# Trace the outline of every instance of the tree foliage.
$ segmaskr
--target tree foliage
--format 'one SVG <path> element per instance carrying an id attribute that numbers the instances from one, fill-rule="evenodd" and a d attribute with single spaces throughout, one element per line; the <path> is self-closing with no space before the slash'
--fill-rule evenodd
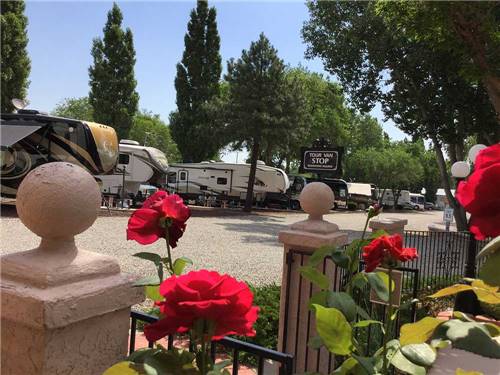
<path id="1" fill-rule="evenodd" d="M 2 1 L 0 5 L 1 15 L 0 13 L 1 27 L 0 25 L 1 38 L 1 112 L 12 112 L 14 109 L 11 102 L 13 98 L 25 99 L 29 83 L 28 79 L 31 67 L 30 59 L 28 55 L 27 48 L 28 41 L 27 30 L 28 18 L 24 15 L 25 5 L 24 1 Z"/>
<path id="2" fill-rule="evenodd" d="M 178 145 L 184 161 L 197 162 L 213 158 L 224 145 L 217 127 L 218 123 L 210 114 L 207 105 L 213 100 L 219 96 L 219 82 L 222 69 L 219 51 L 220 45 L 220 39 L 217 28 L 215 8 L 208 8 L 207 1 L 198 0 L 196 9 L 192 10 L 187 32 L 184 39 L 185 47 L 182 60 L 177 66 L 177 74 L 175 80 L 177 111 L 173 112 L 170 119 L 173 136 Z"/>
<path id="3" fill-rule="evenodd" d="M 111 126 L 116 130 L 119 139 L 127 138 L 138 108 L 139 95 L 136 91 L 136 82 L 134 73 L 135 57 L 135 52 L 132 33 L 130 29 L 122 30 L 122 23 L 123 17 L 118 5 L 114 3 L 112 9 L 108 12 L 107 21 L 103 30 L 103 39 L 95 38 L 92 47 L 93 65 L 89 68 L 90 86 L 89 100 L 93 108 L 95 121 Z"/>
<path id="4" fill-rule="evenodd" d="M 181 159 L 179 151 L 176 144 L 171 137 L 169 126 L 162 121 L 158 115 L 143 110 L 137 113 L 134 119 L 133 125 L 130 131 L 129 136 L 130 139 L 137 141 L 145 146 L 154 147 L 164 152 L 168 159 L 169 163 L 177 162 Z"/>
<path id="5" fill-rule="evenodd" d="M 52 112 L 56 116 L 87 121 L 93 121 L 93 109 L 91 105 L 88 97 L 82 97 L 78 98 L 67 98 L 58 103 Z"/>
<path id="6" fill-rule="evenodd" d="M 231 133 L 237 147 L 246 146 L 251 152 L 251 164 L 245 209 L 249 210 L 253 202 L 253 189 L 255 178 L 257 160 L 266 141 L 276 140 L 287 135 L 287 114 L 284 109 L 289 107 L 283 94 L 286 83 L 285 76 L 285 67 L 283 61 L 277 56 L 277 51 L 270 43 L 265 35 L 261 34 L 258 40 L 251 43 L 250 48 L 242 51 L 242 56 L 237 60 L 231 59 L 228 63 L 228 71 L 226 78 L 229 84 L 229 96 L 228 124 L 227 131 Z"/>
<path id="7" fill-rule="evenodd" d="M 498 126 L 494 126 L 494 112 L 490 104 L 486 105 L 484 89 L 472 84 L 461 75 L 460 59 L 430 44 L 425 40 L 409 37 L 403 33 L 394 32 L 377 9 L 378 2 L 309 2 L 311 18 L 303 29 L 304 40 L 309 43 L 308 55 L 322 58 L 326 69 L 337 76 L 350 96 L 352 103 L 364 111 L 371 109 L 379 101 L 387 118 L 391 118 L 398 127 L 414 138 L 432 139 L 443 184 L 452 207 L 459 208 L 450 191 L 450 182 L 442 150 L 443 145 L 450 144 L 456 149 L 463 149 L 463 141 L 469 135 L 473 134 L 493 142 L 499 138 Z M 465 228 L 465 216 L 456 214 L 458 228 Z"/>

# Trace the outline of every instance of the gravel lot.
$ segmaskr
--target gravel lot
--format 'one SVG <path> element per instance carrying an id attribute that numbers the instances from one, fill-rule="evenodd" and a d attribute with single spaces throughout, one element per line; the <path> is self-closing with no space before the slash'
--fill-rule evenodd
<path id="1" fill-rule="evenodd" d="M 306 218 L 306 214 L 298 213 L 275 212 L 261 213 L 256 214 L 209 217 L 193 217 L 189 219 L 185 236 L 179 241 L 179 245 L 174 251 L 174 256 L 187 256 L 193 260 L 195 269 L 206 268 L 230 274 L 238 278 L 255 284 L 280 283 L 282 260 L 282 246 L 277 239 L 278 232 L 293 223 Z M 142 276 L 155 273 L 151 263 L 130 256 L 139 251 L 166 252 L 163 241 L 147 246 L 142 246 L 135 242 L 126 240 L 125 233 L 128 217 L 112 217 L 100 216 L 90 229 L 77 237 L 77 245 L 82 249 L 89 250 L 113 256 L 117 258 L 123 270 Z M 39 239 L 25 227 L 15 215 L 12 209 L 3 209 L 4 216 L 0 218 L 1 254 L 31 249 L 37 246 Z M 366 215 L 362 212 L 335 212 L 326 216 L 326 219 L 339 225 L 340 229 L 349 233 L 350 239 L 360 236 Z M 397 217 L 409 219 L 407 229 L 418 230 L 427 230 L 428 223 L 440 221 L 443 213 L 439 211 L 425 212 L 383 213 L 381 217 Z"/>

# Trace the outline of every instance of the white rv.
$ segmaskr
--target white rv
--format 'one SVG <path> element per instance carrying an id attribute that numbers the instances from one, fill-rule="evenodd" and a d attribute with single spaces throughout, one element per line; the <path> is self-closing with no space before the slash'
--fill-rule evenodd
<path id="1" fill-rule="evenodd" d="M 250 164 L 236 164 L 210 161 L 211 162 L 173 164 L 168 167 L 167 189 L 180 195 L 185 199 L 197 200 L 201 197 L 211 196 L 216 199 L 221 199 L 238 202 L 246 199 L 247 188 L 250 171 Z M 289 180 L 285 172 L 277 168 L 267 166 L 260 160 L 257 165 L 254 188 L 254 198 L 257 203 L 261 203 L 270 198 L 279 200 L 285 197 L 285 193 L 289 187 Z"/>
<path id="2" fill-rule="evenodd" d="M 410 193 L 410 196 L 411 204 L 415 210 L 425 210 L 425 198 L 422 194 Z"/>
<path id="3" fill-rule="evenodd" d="M 112 174 L 106 175 L 98 175 L 96 178 L 101 186 L 101 190 L 103 194 L 122 198 L 134 198 L 140 190 L 141 184 L 145 184 L 157 186 L 162 186 L 165 181 L 168 165 L 167 158 L 163 152 L 155 148 L 151 147 L 141 146 L 138 142 L 129 140 L 121 140 L 119 146 L 119 151 L 118 162 Z"/>
<path id="4" fill-rule="evenodd" d="M 400 190 L 398 199 L 397 204 L 397 208 L 401 209 L 402 208 L 406 208 L 413 209 L 413 205 L 411 203 L 410 196 L 410 192 L 407 190 Z M 382 204 L 385 206 L 394 207 L 394 202 L 395 198 L 392 189 L 381 189 L 377 189 L 379 198 L 383 191 Z"/>

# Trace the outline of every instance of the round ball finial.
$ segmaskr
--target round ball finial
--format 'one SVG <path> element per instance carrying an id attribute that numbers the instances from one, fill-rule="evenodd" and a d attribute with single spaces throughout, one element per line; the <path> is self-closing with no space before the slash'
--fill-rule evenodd
<path id="1" fill-rule="evenodd" d="M 321 216 L 328 213 L 334 205 L 334 194 L 331 188 L 323 182 L 314 182 L 313 183 L 307 184 L 300 194 L 299 199 L 302 209 L 313 218 L 321 218 Z"/>
<path id="2" fill-rule="evenodd" d="M 22 222 L 33 232 L 43 238 L 70 238 L 84 231 L 91 226 L 96 219 L 101 200 L 101 195 L 99 187 L 93 176 L 81 167 L 67 162 L 54 162 L 41 165 L 30 172 L 24 179 L 20 185 L 17 193 L 16 204 L 18 215 Z"/>

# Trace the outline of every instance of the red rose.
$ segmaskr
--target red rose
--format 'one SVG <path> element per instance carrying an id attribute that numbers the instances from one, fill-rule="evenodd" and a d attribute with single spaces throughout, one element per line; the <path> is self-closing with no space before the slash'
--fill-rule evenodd
<path id="1" fill-rule="evenodd" d="M 168 225 L 168 234 L 169 244 L 172 248 L 176 247 L 178 239 L 182 237 L 186 226 L 185 223 L 190 216 L 190 210 L 183 202 L 182 198 L 175 194 L 171 195 L 164 191 L 159 191 L 147 199 L 141 208 L 135 211 L 131 216 L 128 223 L 127 234 L 127 239 L 136 241 L 144 245 L 153 243 L 160 238 L 165 238 L 165 225 Z M 162 224 L 162 218 L 166 223 Z"/>
<path id="2" fill-rule="evenodd" d="M 494 237 L 500 235 L 500 144 L 496 144 L 480 151 L 476 158 L 473 172 L 466 180 L 459 183 L 456 195 L 457 199 L 467 212 L 471 213 L 471 218 L 469 224 L 469 230 L 474 234 L 476 239 L 481 240 L 489 236 Z"/>
<path id="3" fill-rule="evenodd" d="M 398 261 L 403 262 L 417 258 L 418 254 L 416 248 L 403 248 L 402 245 L 403 244 L 401 235 L 397 234 L 389 236 L 381 236 L 371 241 L 371 243 L 363 248 L 363 258 L 366 264 L 365 271 L 370 272 L 374 270 L 378 266 L 386 261 Z"/>
<path id="4" fill-rule="evenodd" d="M 254 336 L 255 332 L 252 326 L 257 319 L 258 307 L 252 306 L 253 300 L 253 294 L 244 282 L 239 282 L 230 276 L 211 271 L 203 270 L 199 271 L 193 271 L 181 276 L 172 276 L 164 281 L 160 286 L 160 293 L 166 300 L 158 303 L 163 318 L 157 322 L 149 325 L 144 328 L 145 335 L 149 341 L 155 341 L 170 334 L 187 332 L 197 320 L 202 319 L 215 323 L 215 332 L 212 339 L 217 340 L 227 335 L 233 334 L 248 336 Z"/>

